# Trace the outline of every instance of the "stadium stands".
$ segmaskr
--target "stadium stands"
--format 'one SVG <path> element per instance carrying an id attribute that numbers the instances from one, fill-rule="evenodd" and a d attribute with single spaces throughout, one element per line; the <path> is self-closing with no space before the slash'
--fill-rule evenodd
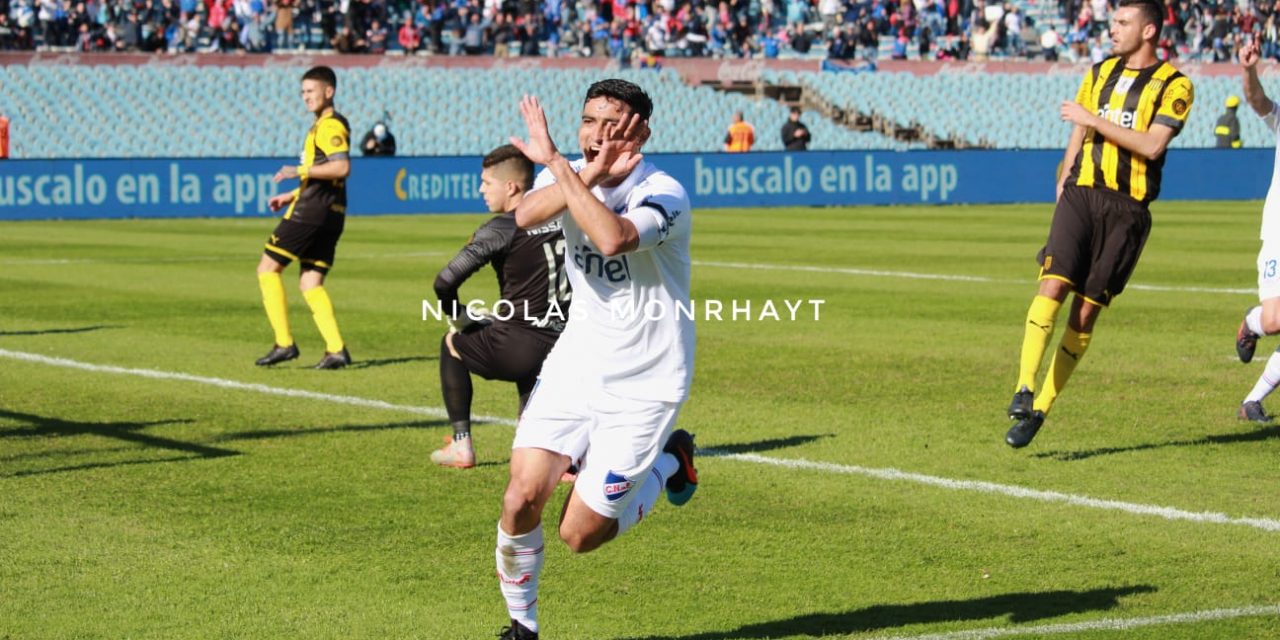
<path id="1" fill-rule="evenodd" d="M 13 120 L 13 158 L 106 157 L 282 157 L 296 154 L 310 119 L 296 96 L 301 67 L 11 65 L 0 67 L 0 111 Z M 339 109 L 349 118 L 356 141 L 387 113 L 402 155 L 480 155 L 524 130 L 516 108 L 518 96 L 527 92 L 541 98 L 560 144 L 573 149 L 578 112 L 586 85 L 602 76 L 599 70 L 497 69 L 478 74 L 474 69 L 416 68 L 355 68 L 340 70 Z M 780 129 L 788 110 L 780 103 L 688 86 L 674 71 L 610 71 L 643 85 L 655 96 L 656 117 L 676 125 L 659 127 L 646 149 L 652 152 L 718 151 L 732 112 L 742 110 L 758 130 L 756 150 L 781 150 Z M 813 134 L 813 149 L 903 149 L 908 147 L 877 134 L 852 131 L 811 112 L 804 117 Z"/>
<path id="2" fill-rule="evenodd" d="M 775 84 L 795 84 L 818 94 L 835 107 L 870 116 L 882 116 L 905 127 L 918 126 L 937 138 L 956 140 L 960 145 L 1015 149 L 1063 148 L 1070 128 L 1058 118 L 1060 102 L 1075 96 L 1084 67 L 1071 67 L 1062 72 L 1046 74 L 1016 73 L 986 74 L 944 73 L 928 76 L 899 73 L 824 74 L 815 72 L 765 72 L 766 81 Z M 1214 147 L 1213 124 L 1223 112 L 1226 96 L 1242 92 L 1239 75 L 1194 76 L 1197 100 L 1187 127 L 1173 143 L 1174 148 Z M 1240 113 L 1241 131 L 1245 146 L 1271 146 L 1275 143 L 1260 119 L 1249 113 Z"/>
<path id="3" fill-rule="evenodd" d="M 297 98 L 298 66 L 16 65 L 0 66 L 0 112 L 12 119 L 11 154 L 13 158 L 122 157 L 285 157 L 296 154 L 310 119 Z M 339 108 L 350 120 L 356 142 L 385 114 L 404 155 L 478 155 L 524 131 L 515 107 L 518 95 L 528 92 L 542 99 L 559 142 L 570 149 L 585 86 L 606 74 L 601 69 L 496 68 L 480 73 L 471 68 L 421 67 L 353 67 L 340 70 Z M 763 70 L 763 84 L 802 87 L 809 96 L 806 107 L 828 106 L 923 132 L 922 140 L 953 140 L 958 147 L 1062 148 L 1068 129 L 1058 119 L 1058 104 L 1075 93 L 1082 67 L 1065 67 L 1048 74 L 1013 73 L 975 74 L 946 71 L 927 76 L 902 72 L 832 73 Z M 757 130 L 756 151 L 781 150 L 779 131 L 788 109 L 780 102 L 688 84 L 674 69 L 608 71 L 643 85 L 655 96 L 655 118 L 663 122 L 646 148 L 651 152 L 703 152 L 720 150 L 731 115 L 740 109 Z M 1198 101 L 1186 130 L 1174 143 L 1175 147 L 1213 147 L 1212 127 L 1228 95 L 1240 92 L 1237 74 L 1195 77 Z M 924 148 L 923 141 L 902 142 L 880 133 L 854 131 L 813 109 L 802 116 L 813 135 L 812 150 Z M 1243 112 L 1240 119 L 1245 146 L 1269 146 L 1273 143 L 1260 119 Z"/>

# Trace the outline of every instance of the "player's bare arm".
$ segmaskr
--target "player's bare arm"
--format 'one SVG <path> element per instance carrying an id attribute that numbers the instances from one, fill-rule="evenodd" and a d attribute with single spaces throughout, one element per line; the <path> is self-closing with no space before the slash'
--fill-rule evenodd
<path id="1" fill-rule="evenodd" d="M 1259 47 L 1256 41 L 1251 41 L 1242 48 L 1239 53 L 1239 62 L 1244 74 L 1244 89 L 1245 99 L 1258 116 L 1265 117 L 1271 114 L 1272 108 L 1272 103 L 1261 84 L 1257 71 L 1257 65 L 1260 59 Z"/>
<path id="2" fill-rule="evenodd" d="M 544 112 L 535 96 L 522 96 L 519 107 L 529 135 L 528 143 L 512 136 L 509 141 L 535 163 L 547 165 L 550 159 L 560 155 L 556 146 L 551 139 Z M 529 192 L 515 211 L 517 225 L 524 229 L 538 226 L 553 218 L 566 208 L 567 202 L 563 193 L 556 185 Z M 594 176 L 590 173 L 578 176 L 589 185 L 594 186 Z"/>
<path id="3" fill-rule="evenodd" d="M 306 176 L 312 179 L 331 180 L 346 179 L 350 174 L 350 159 L 341 158 L 339 159 L 332 159 L 322 164 L 311 166 Z M 278 183 L 286 180 L 300 177 L 302 173 L 302 165 L 285 165 L 280 168 L 273 178 L 274 183 Z"/>
<path id="4" fill-rule="evenodd" d="M 273 177 L 273 182 L 277 183 L 298 177 L 298 167 L 293 165 L 283 165 Z"/>
<path id="5" fill-rule="evenodd" d="M 292 203 L 296 198 L 298 193 L 296 189 L 285 193 L 278 194 L 269 199 L 268 206 L 272 212 L 276 212 Z"/>
<path id="6" fill-rule="evenodd" d="M 1082 146 L 1085 133 L 1085 127 L 1078 125 L 1074 125 L 1064 155 L 1061 167 L 1056 184 L 1055 201 L 1060 200 L 1066 183 Z"/>
<path id="7" fill-rule="evenodd" d="M 592 194 L 588 187 L 578 176 L 562 155 L 546 165 L 554 174 L 566 200 L 568 209 L 574 220 L 600 252 L 607 256 L 613 256 L 635 250 L 639 243 L 639 233 L 632 222 L 610 210 Z M 624 146 L 616 141 L 606 141 L 601 146 L 600 151 L 589 166 L 601 164 L 612 166 L 614 159 L 613 154 L 623 154 L 615 159 L 625 164 L 631 162 L 631 157 L 638 164 L 639 155 L 620 150 Z"/>
<path id="8" fill-rule="evenodd" d="M 537 225 L 567 207 L 576 222 L 596 247 L 608 257 L 632 250 L 638 245 L 639 235 L 633 224 L 609 210 L 590 192 L 590 185 L 627 176 L 643 158 L 638 152 L 638 141 L 647 130 L 647 124 L 630 115 L 621 122 L 604 127 L 604 133 L 597 142 L 596 156 L 580 173 L 574 171 L 569 162 L 559 151 L 549 134 L 544 113 L 536 98 L 527 95 L 521 102 L 521 112 L 529 131 L 529 142 L 513 138 L 512 142 L 532 161 L 546 166 L 556 178 L 556 188 L 541 189 L 525 199 L 516 212 L 517 224 L 524 227 Z M 536 198 L 532 197 L 552 190 L 560 193 Z M 561 208 L 549 211 L 553 205 L 558 205 L 563 200 Z M 532 201 L 536 202 L 534 206 L 525 208 Z"/>
<path id="9" fill-rule="evenodd" d="M 1153 124 L 1148 131 L 1142 132 L 1122 127 L 1092 113 L 1082 105 L 1072 100 L 1062 102 L 1060 110 L 1062 120 L 1071 122 L 1077 125 L 1094 129 L 1116 145 L 1139 155 L 1148 160 L 1155 160 L 1162 156 L 1176 133 L 1173 128 L 1160 124 Z"/>
<path id="10" fill-rule="evenodd" d="M 527 143 L 515 137 L 510 138 L 512 143 L 536 163 L 547 165 L 543 160 L 559 153 L 549 134 L 544 112 L 535 97 L 525 95 L 520 104 L 521 113 L 529 132 L 530 139 Z M 532 228 L 540 225 L 560 214 L 567 206 L 567 201 L 563 192 L 556 184 L 527 193 L 516 211 L 517 225 L 523 228 Z M 628 174 L 641 158 L 635 157 L 633 163 L 624 162 L 611 166 L 592 163 L 578 173 L 578 177 L 590 188 L 608 180 Z M 647 123 L 640 121 L 625 129 L 622 134 L 636 140 L 644 140 L 648 134 Z"/>

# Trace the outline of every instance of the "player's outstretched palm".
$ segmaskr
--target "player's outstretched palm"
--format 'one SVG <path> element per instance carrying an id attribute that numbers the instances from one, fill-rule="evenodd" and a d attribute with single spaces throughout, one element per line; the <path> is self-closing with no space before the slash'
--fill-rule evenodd
<path id="1" fill-rule="evenodd" d="M 623 177 L 631 173 L 644 157 L 638 150 L 648 134 L 647 123 L 634 114 L 629 114 L 626 118 L 610 129 L 602 141 L 600 149 L 592 163 L 597 171 L 608 179 Z"/>
<path id="2" fill-rule="evenodd" d="M 557 148 L 550 136 L 545 114 L 536 97 L 524 95 L 520 102 L 520 110 L 528 131 L 529 141 L 525 142 L 514 136 L 510 138 L 510 142 L 515 146 L 530 160 L 538 164 L 546 164 L 559 153 Z"/>

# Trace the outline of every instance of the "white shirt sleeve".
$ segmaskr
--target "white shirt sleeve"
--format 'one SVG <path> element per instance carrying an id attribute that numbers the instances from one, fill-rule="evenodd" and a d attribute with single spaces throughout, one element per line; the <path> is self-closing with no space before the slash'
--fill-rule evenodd
<path id="1" fill-rule="evenodd" d="M 1271 111 L 1268 115 L 1263 117 L 1263 121 L 1272 132 L 1280 135 L 1280 104 L 1278 104 L 1273 100 Z"/>
<path id="2" fill-rule="evenodd" d="M 535 178 L 534 183 L 530 191 L 537 190 L 555 183 L 557 181 L 549 168 L 543 168 L 537 175 Z"/>
<path id="3" fill-rule="evenodd" d="M 636 251 L 645 251 L 661 245 L 669 236 L 682 230 L 682 226 L 687 224 L 688 217 L 683 215 L 687 206 L 682 199 L 666 194 L 655 194 L 647 197 L 635 207 L 623 214 L 637 229 L 639 240 Z"/>

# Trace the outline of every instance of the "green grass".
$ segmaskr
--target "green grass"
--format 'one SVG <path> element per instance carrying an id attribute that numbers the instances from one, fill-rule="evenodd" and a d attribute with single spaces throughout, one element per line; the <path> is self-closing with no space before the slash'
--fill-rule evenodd
<path id="1" fill-rule="evenodd" d="M 1102 315 L 1089 353 L 1032 447 L 1012 452 L 1002 442 L 1024 319 L 1051 210 L 1046 206 L 726 210 L 695 212 L 694 299 L 825 299 L 820 321 L 701 321 L 694 388 L 680 419 L 706 449 L 994 483 L 1229 516 L 1280 519 L 1280 428 L 1241 424 L 1233 412 L 1262 369 L 1271 340 L 1252 366 L 1236 363 L 1230 341 L 1253 286 L 1260 203 L 1158 203 L 1152 236 L 1133 283 L 1218 290 L 1198 292 L 1131 289 Z M 468 472 L 432 468 L 426 456 L 449 431 L 443 421 L 418 414 L 0 358 L 0 638 L 489 638 L 506 620 L 493 568 L 493 543 L 512 429 L 495 423 L 476 427 L 481 466 Z M 662 503 L 642 525 L 599 551 L 578 556 L 549 543 L 540 601 L 546 638 L 699 640 L 899 636 L 1155 616 L 1280 603 L 1279 533 L 1238 525 L 1183 521 L 849 474 L 763 465 L 730 456 L 705 456 L 699 495 L 682 510 Z M 291 318 L 304 358 L 270 371 L 251 364 L 271 343 L 253 275 L 268 219 L 0 223 L 0 349 L 103 365 L 174 372 L 423 407 L 441 407 L 436 358 L 442 325 L 420 319 L 433 276 L 482 219 L 478 216 L 361 217 L 350 222 L 328 287 L 357 366 L 340 372 L 311 371 L 323 347 L 300 295 L 290 287 Z M 1275 638 L 1280 618 L 1263 616 L 1052 636 L 1064 638 Z M 512 385 L 479 382 L 474 412 L 509 417 L 516 411 Z M 488 270 L 468 284 L 463 295 L 493 297 L 495 282 Z M 845 268 L 846 272 L 716 266 L 728 263 Z M 974 276 L 971 281 L 908 278 L 902 272 Z M 557 519 L 563 486 L 546 515 Z"/>

